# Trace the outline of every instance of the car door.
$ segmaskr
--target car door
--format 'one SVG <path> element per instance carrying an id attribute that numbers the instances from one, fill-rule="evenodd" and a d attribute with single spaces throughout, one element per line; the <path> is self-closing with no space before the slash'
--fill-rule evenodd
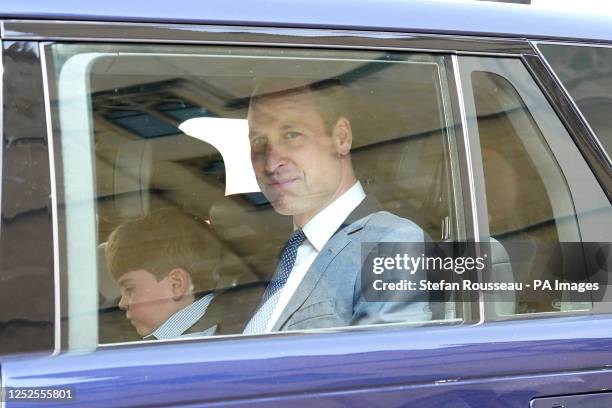
<path id="1" fill-rule="evenodd" d="M 415 406 L 526 406 L 533 398 L 596 392 L 607 388 L 611 342 L 605 285 L 609 262 L 581 268 L 576 274 L 565 273 L 574 263 L 576 250 L 587 261 L 605 253 L 610 237 L 610 201 L 593 170 L 569 132 L 577 114 L 558 117 L 556 100 L 546 98 L 533 75 L 534 52 L 525 41 L 466 39 L 406 35 L 392 38 L 361 32 L 347 32 L 345 37 L 329 37 L 326 31 L 231 29 L 209 26 L 149 26 L 92 24 L 5 22 L 9 35 L 3 42 L 5 67 L 10 58 L 22 62 L 4 73 L 4 98 L 25 64 L 33 67 L 31 77 L 40 81 L 33 89 L 43 101 L 36 123 L 44 129 L 49 165 L 49 190 L 53 239 L 54 263 L 43 268 L 44 280 L 53 284 L 53 305 L 42 320 L 53 323 L 43 345 L 10 349 L 0 368 L 5 389 L 50 388 L 65 392 L 47 405 L 151 406 L 278 405 L 296 404 Z M 288 76 L 315 82 L 335 78 L 345 82 L 352 96 L 355 137 L 351 154 L 359 180 L 387 211 L 415 222 L 435 241 L 486 242 L 495 267 L 512 272 L 502 277 L 475 275 L 477 281 L 599 283 L 603 290 L 531 289 L 501 294 L 469 290 L 431 301 L 432 319 L 426 322 L 408 322 L 306 330 L 249 336 L 233 326 L 228 335 L 144 342 L 127 323 L 117 303 L 117 289 L 104 264 L 104 244 L 111 230 L 123 222 L 169 204 L 202 217 L 215 231 L 222 251 L 211 257 L 217 265 L 217 289 L 231 289 L 235 306 L 222 306 L 220 314 L 239 315 L 254 284 L 267 281 L 278 251 L 291 228 L 245 180 L 253 180 L 246 169 L 234 180 L 229 172 L 250 158 L 237 152 L 241 135 L 227 147 L 207 136 L 196 137 L 181 129 L 188 119 L 223 120 L 223 131 L 230 135 L 232 120 L 246 120 L 254 77 L 283 78 Z M 24 127 L 9 107 L 5 109 L 4 140 Z M 15 357 L 14 351 L 38 350 L 53 352 Z M 15 343 L 30 336 L 23 328 L 12 333 Z M 3 187 L 3 212 L 13 196 Z M 27 406 L 30 401 L 13 399 L 5 406 Z"/>

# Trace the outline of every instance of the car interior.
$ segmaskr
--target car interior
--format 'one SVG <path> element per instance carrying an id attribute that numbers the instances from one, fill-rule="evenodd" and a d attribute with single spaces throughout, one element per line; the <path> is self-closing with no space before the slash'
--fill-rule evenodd
<path id="1" fill-rule="evenodd" d="M 441 91 L 439 66 L 431 61 L 423 61 L 388 63 L 389 56 L 357 61 L 338 59 L 323 64 L 301 59 L 297 63 L 291 60 L 272 63 L 265 59 L 249 61 L 248 70 L 241 61 L 212 57 L 214 63 L 206 64 L 192 56 L 172 58 L 163 54 L 131 55 L 101 57 L 91 68 L 91 108 L 94 125 L 99 253 L 100 343 L 135 340 L 134 334 L 116 306 L 119 293 L 104 266 L 103 247 L 109 233 L 120 223 L 146 214 L 158 208 L 170 207 L 177 208 L 209 224 L 223 250 L 216 269 L 217 283 L 216 290 L 231 289 L 233 296 L 224 312 L 230 314 L 251 309 L 236 299 L 259 298 L 246 293 L 260 293 L 274 270 L 278 254 L 292 227 L 290 218 L 277 215 L 264 196 L 258 192 L 225 195 L 226 169 L 223 157 L 215 146 L 184 134 L 177 127 L 187 119 L 201 117 L 246 119 L 248 99 L 257 79 L 257 73 L 285 75 L 293 70 L 295 77 L 314 82 L 332 76 L 346 86 L 351 96 L 351 122 L 355 137 L 351 154 L 355 171 L 367 194 L 375 196 L 385 210 L 414 221 L 433 239 L 449 239 L 450 218 L 454 217 L 447 134 Z"/>

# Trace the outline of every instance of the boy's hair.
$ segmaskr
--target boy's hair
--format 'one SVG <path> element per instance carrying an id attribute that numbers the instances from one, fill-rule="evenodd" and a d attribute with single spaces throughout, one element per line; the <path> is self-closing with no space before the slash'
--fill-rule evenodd
<path id="1" fill-rule="evenodd" d="M 129 271 L 144 269 L 154 275 L 158 281 L 166 277 L 173 268 L 180 268 L 189 273 L 196 292 L 213 289 L 214 285 L 213 270 L 217 260 L 216 246 L 211 238 L 212 233 L 206 223 L 175 209 L 160 209 L 140 218 L 122 223 L 111 233 L 107 241 L 105 252 L 108 269 L 116 280 Z"/>

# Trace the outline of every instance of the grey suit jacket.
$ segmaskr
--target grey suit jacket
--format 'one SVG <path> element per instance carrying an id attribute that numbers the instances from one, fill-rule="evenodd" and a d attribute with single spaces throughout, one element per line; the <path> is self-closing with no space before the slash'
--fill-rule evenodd
<path id="1" fill-rule="evenodd" d="M 407 297 L 404 293 L 401 301 L 368 302 L 362 289 L 361 272 L 362 263 L 361 244 L 368 242 L 414 242 L 414 249 L 420 254 L 426 237 L 423 230 L 413 222 L 384 211 L 371 212 L 379 206 L 374 200 L 366 198 L 349 216 L 342 226 L 326 244 L 322 249 L 273 327 L 273 331 L 284 330 L 294 330 L 398 322 L 426 321 L 431 319 L 428 293 L 425 291 L 410 293 Z M 423 272 L 418 272 L 412 279 L 427 279 Z M 370 283 L 362 283 L 366 291 L 371 289 Z M 390 253 L 394 252 L 392 245 L 385 247 Z"/>
<path id="2" fill-rule="evenodd" d="M 424 231 L 411 221 L 380 210 L 380 206 L 374 199 L 367 197 L 347 218 L 343 224 L 321 250 L 274 326 L 273 330 L 294 330 L 398 322 L 424 321 L 432 319 L 427 292 L 416 292 L 402 298 L 401 302 L 367 302 L 361 288 L 361 243 L 366 242 L 415 242 L 416 251 L 425 240 Z M 218 293 L 206 312 L 203 327 L 217 326 L 216 334 L 232 334 L 241 333 L 253 314 L 266 287 L 266 283 L 243 285 Z M 427 278 L 420 272 L 413 277 L 418 280 Z M 394 247 L 385 247 L 392 252 Z"/>

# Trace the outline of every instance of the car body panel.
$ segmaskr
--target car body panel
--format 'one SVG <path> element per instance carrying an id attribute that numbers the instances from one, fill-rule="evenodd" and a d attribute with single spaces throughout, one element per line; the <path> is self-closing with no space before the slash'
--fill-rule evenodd
<path id="1" fill-rule="evenodd" d="M 360 3 L 359 7 L 349 0 L 329 2 L 318 0 L 308 2 L 288 3 L 282 0 L 251 2 L 236 0 L 203 3 L 195 0 L 151 4 L 143 0 L 127 2 L 108 2 L 89 4 L 86 9 L 75 7 L 75 1 L 66 0 L 50 3 L 43 0 L 25 2 L 9 1 L 3 3 L 0 17 L 53 20 L 123 21 L 244 25 L 287 27 L 323 27 L 328 28 L 480 35 L 503 37 L 534 37 L 589 39 L 600 41 L 612 41 L 612 29 L 605 15 L 590 13 L 574 13 L 537 9 L 525 5 L 487 2 L 420 1 L 410 0 L 388 0 Z"/>
<path id="2" fill-rule="evenodd" d="M 29 387 L 47 385 L 72 388 L 78 404 L 89 406 L 141 406 L 202 403 L 264 401 L 276 397 L 305 403 L 317 398 L 352 398 L 359 403 L 361 394 L 377 393 L 372 401 L 389 401 L 392 407 L 401 400 L 424 406 L 433 401 L 464 401 L 471 407 L 481 406 L 491 398 L 498 397 L 505 401 L 510 394 L 515 403 L 499 406 L 525 406 L 534 397 L 564 392 L 571 393 L 600 390 L 605 378 L 591 381 L 592 371 L 602 374 L 600 367 L 612 367 L 612 341 L 609 335 L 612 316 L 586 317 L 582 316 L 493 323 L 477 327 L 436 327 L 411 330 L 395 328 L 298 336 L 287 334 L 250 338 L 233 338 L 105 347 L 93 353 L 69 353 L 51 357 L 9 359 L 2 364 L 4 387 Z"/>
<path id="3" fill-rule="evenodd" d="M 0 374 L 3 387 L 70 387 L 75 394 L 74 406 L 168 406 L 296 405 L 353 406 L 526 407 L 534 398 L 608 391 L 612 386 L 612 315 L 585 316 L 541 316 L 512 321 L 419 328 L 373 327 L 315 333 L 284 333 L 255 337 L 234 336 L 162 342 L 141 342 L 76 351 L 0 357 Z M 155 42 L 225 44 L 245 43 L 290 46 L 383 49 L 427 49 L 427 44 L 445 44 L 446 52 L 499 55 L 512 54 L 523 59 L 576 140 L 610 197 L 609 169 L 589 140 L 590 135 L 560 90 L 526 40 L 542 38 L 612 42 L 612 26 L 605 16 L 582 14 L 552 13 L 514 4 L 435 2 L 397 1 L 380 1 L 359 5 L 343 0 L 331 3 L 319 1 L 292 4 L 279 0 L 251 3 L 234 0 L 211 3 L 184 1 L 154 5 L 142 1 L 97 3 L 76 7 L 74 1 L 41 1 L 17 2 L 11 0 L 0 6 L 0 18 L 4 18 L 2 36 L 9 40 L 47 41 L 56 40 Z M 32 402 L 9 401 L 5 407 L 32 406 Z M 47 401 L 36 406 L 67 406 L 66 401 Z M 450 44 L 464 44 L 463 51 L 455 51 Z"/>

